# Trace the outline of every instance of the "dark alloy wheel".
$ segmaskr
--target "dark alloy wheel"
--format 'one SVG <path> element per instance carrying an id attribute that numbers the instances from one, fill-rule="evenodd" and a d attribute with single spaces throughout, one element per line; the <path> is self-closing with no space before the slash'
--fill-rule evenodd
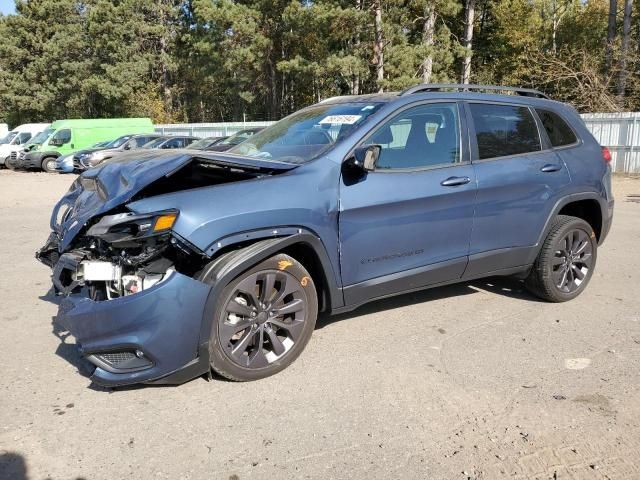
<path id="1" fill-rule="evenodd" d="M 584 230 L 578 229 L 571 230 L 557 242 L 552 265 L 552 276 L 556 286 L 561 292 L 570 293 L 578 290 L 588 274 L 592 265 L 592 254 L 593 250 L 589 236 Z"/>
<path id="2" fill-rule="evenodd" d="M 539 254 L 525 283 L 531 292 L 546 300 L 554 302 L 562 302 L 575 298 L 585 289 L 593 273 L 595 267 L 597 255 L 597 242 L 595 233 L 590 225 L 582 219 L 569 216 L 560 215 L 555 218 L 546 237 Z"/>
<path id="3" fill-rule="evenodd" d="M 272 375 L 285 368 L 293 362 L 305 347 L 314 329 L 317 315 L 317 293 L 311 276 L 301 264 L 291 257 L 280 254 L 269 259 L 232 281 L 223 291 L 219 302 L 211 339 L 213 356 L 212 365 L 216 372 L 229 379 L 239 381 L 254 380 Z"/>

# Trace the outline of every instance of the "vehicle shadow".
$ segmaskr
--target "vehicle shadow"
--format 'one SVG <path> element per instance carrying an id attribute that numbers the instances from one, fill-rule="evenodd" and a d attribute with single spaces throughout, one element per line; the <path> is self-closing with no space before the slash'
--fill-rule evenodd
<path id="1" fill-rule="evenodd" d="M 510 277 L 488 277 L 482 279 L 423 290 L 399 295 L 370 302 L 350 312 L 331 316 L 326 314 L 320 316 L 316 324 L 316 329 L 321 329 L 336 322 L 380 312 L 446 298 L 476 294 L 484 291 L 499 295 L 524 301 L 545 303 L 544 301 L 530 293 L 525 289 L 523 281 Z"/>
<path id="2" fill-rule="evenodd" d="M 58 295 L 56 295 L 54 287 L 52 285 L 47 292 L 43 295 L 39 296 L 39 299 L 56 305 L 59 305 L 62 299 L 62 297 Z"/>
<path id="3" fill-rule="evenodd" d="M 350 312 L 331 316 L 326 314 L 321 314 L 316 323 L 316 329 L 321 329 L 337 322 L 366 315 L 441 299 L 488 292 L 495 294 L 530 302 L 544 302 L 528 292 L 525 288 L 522 280 L 508 277 L 491 277 L 482 279 L 423 290 L 382 299 L 368 303 Z M 81 357 L 75 342 L 67 342 L 70 333 L 57 324 L 55 315 L 51 320 L 52 332 L 60 341 L 55 353 L 75 367 L 79 373 L 86 378 L 90 378 L 95 367 L 89 362 Z M 159 388 L 176 387 L 173 385 L 162 385 L 144 384 L 118 387 L 114 389 L 99 386 L 92 382 L 88 388 L 96 391 L 109 392 L 128 391 L 152 387 Z M 59 304 L 61 297 L 56 296 L 52 287 L 41 299 Z M 227 380 L 214 374 L 214 379 L 221 381 Z"/>

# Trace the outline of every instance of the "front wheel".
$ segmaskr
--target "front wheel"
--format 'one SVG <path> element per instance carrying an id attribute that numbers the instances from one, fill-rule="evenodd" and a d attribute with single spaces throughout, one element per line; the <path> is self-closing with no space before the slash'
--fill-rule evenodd
<path id="1" fill-rule="evenodd" d="M 586 287 L 592 275 L 595 267 L 597 255 L 597 242 L 595 233 L 590 225 L 582 219 L 569 216 L 559 215 L 554 220 L 532 269 L 525 283 L 530 291 L 541 298 L 553 302 L 562 302 L 570 300 L 578 296 Z"/>
<path id="2" fill-rule="evenodd" d="M 56 172 L 56 158 L 52 157 L 48 157 L 44 159 L 43 160 L 41 166 L 43 171 L 51 173 L 52 172 Z"/>
<path id="3" fill-rule="evenodd" d="M 216 305 L 210 342 L 213 369 L 223 377 L 236 381 L 251 381 L 271 376 L 292 364 L 306 346 L 314 329 L 318 311 L 317 293 L 311 276 L 301 263 L 287 255 L 279 254 L 263 262 L 231 281 L 223 291 Z"/>

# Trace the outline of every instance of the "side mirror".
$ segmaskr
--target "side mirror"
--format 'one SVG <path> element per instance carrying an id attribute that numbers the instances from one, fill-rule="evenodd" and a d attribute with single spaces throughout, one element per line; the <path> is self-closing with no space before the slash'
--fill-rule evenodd
<path id="1" fill-rule="evenodd" d="M 124 145 L 123 149 L 125 150 L 129 150 L 131 149 L 131 145 L 132 144 L 128 143 Z"/>
<path id="2" fill-rule="evenodd" d="M 350 165 L 351 166 L 366 172 L 374 171 L 382 149 L 381 145 L 367 145 L 365 146 L 361 146 L 355 149 L 353 156 L 349 161 Z"/>

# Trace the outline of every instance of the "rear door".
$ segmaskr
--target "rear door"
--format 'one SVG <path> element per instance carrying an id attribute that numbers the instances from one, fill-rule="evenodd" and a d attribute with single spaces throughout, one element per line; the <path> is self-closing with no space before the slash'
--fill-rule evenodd
<path id="1" fill-rule="evenodd" d="M 454 102 L 435 102 L 410 106 L 374 130 L 363 144 L 378 144 L 383 148 L 375 169 L 356 183 L 342 181 L 340 188 L 340 213 L 339 218 L 341 269 L 346 304 L 357 304 L 372 298 L 459 278 L 466 267 L 473 216 L 474 197 L 476 192 L 474 172 L 465 145 L 466 132 L 458 104 Z"/>
<path id="2" fill-rule="evenodd" d="M 525 105 L 481 102 L 470 102 L 466 105 L 470 127 L 473 158 L 478 188 L 473 230 L 471 237 L 470 261 L 466 276 L 519 266 L 526 264 L 534 247 L 555 204 L 570 181 L 569 173 L 561 158 L 550 148 L 546 134 L 541 135 L 540 126 L 532 109 Z"/>

